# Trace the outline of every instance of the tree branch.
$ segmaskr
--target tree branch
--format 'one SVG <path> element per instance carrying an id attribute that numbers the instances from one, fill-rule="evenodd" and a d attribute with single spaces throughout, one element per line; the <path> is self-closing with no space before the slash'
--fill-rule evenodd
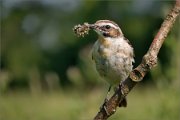
<path id="1" fill-rule="evenodd" d="M 141 64 L 132 71 L 127 79 L 121 83 L 119 88 L 117 89 L 113 95 L 105 104 L 106 109 L 106 111 L 104 107 L 102 107 L 95 117 L 94 120 L 105 120 L 116 112 L 116 108 L 117 108 L 119 104 L 123 99 L 132 89 L 136 84 L 142 80 L 148 71 L 154 67 L 157 63 L 157 56 L 162 45 L 169 32 L 178 16 L 180 12 L 180 0 L 176 0 L 175 6 L 173 8 L 170 12 L 166 17 L 160 28 L 151 45 L 149 49 L 143 58 Z"/>

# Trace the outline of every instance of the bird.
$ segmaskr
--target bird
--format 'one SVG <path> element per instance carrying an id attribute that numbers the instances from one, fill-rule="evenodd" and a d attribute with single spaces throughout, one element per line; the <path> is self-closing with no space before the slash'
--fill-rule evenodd
<path id="1" fill-rule="evenodd" d="M 91 23 L 90 28 L 94 30 L 98 35 L 98 38 L 94 44 L 92 48 L 92 58 L 95 64 L 96 69 L 100 76 L 109 83 L 108 95 L 110 91 L 112 86 L 120 85 L 119 84 L 119 83 L 125 80 L 129 75 L 132 70 L 134 61 L 134 51 L 132 46 L 127 38 L 125 38 L 119 26 L 114 21 L 106 20 L 99 20 L 92 24 Z M 125 97 L 121 102 L 119 106 L 120 107 L 127 107 L 127 102 Z M 106 97 L 105 101 L 107 100 L 107 96 Z"/>

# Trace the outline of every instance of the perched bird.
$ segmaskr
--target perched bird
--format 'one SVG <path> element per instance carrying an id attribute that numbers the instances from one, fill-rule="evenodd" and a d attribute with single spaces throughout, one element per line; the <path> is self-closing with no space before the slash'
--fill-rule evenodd
<path id="1" fill-rule="evenodd" d="M 108 92 L 109 94 L 111 87 L 111 86 L 116 85 L 120 84 L 119 83 L 127 78 L 132 70 L 133 65 L 132 64 L 134 61 L 134 54 L 133 49 L 128 39 L 125 38 L 120 28 L 115 22 L 108 20 L 98 20 L 95 24 L 91 24 L 90 28 L 94 30 L 98 35 L 98 39 L 95 43 L 92 49 L 92 59 L 94 60 L 96 68 L 100 76 L 107 81 L 110 85 Z M 126 99 L 124 99 L 119 106 L 121 106 L 126 107 L 127 105 Z"/>

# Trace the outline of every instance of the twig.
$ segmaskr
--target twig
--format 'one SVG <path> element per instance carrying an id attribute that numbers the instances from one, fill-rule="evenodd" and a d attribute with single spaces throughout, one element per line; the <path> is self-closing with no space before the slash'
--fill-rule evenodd
<path id="1" fill-rule="evenodd" d="M 161 26 L 150 47 L 146 54 L 144 56 L 140 65 L 137 67 L 130 73 L 129 78 L 122 82 L 120 86 L 110 99 L 107 101 L 106 106 L 106 111 L 103 106 L 95 117 L 94 120 L 105 120 L 109 117 L 114 114 L 119 104 L 123 99 L 132 89 L 136 84 L 142 80 L 148 71 L 154 67 L 157 63 L 157 56 L 162 45 L 169 32 L 178 16 L 180 12 L 180 0 L 176 0 L 175 6 L 174 7 L 167 16 Z"/>

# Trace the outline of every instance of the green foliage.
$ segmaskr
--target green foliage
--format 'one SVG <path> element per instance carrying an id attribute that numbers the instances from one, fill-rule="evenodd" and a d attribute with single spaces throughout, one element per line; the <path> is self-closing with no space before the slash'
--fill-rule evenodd
<path id="1" fill-rule="evenodd" d="M 21 0 L 3 0 L 1 5 L 2 13 L 0 17 L 1 23 L 1 51 L 0 56 L 1 60 L 0 83 L 0 120 L 22 120 L 26 119 L 33 120 L 54 120 L 58 119 L 67 120 L 84 120 L 91 119 L 96 113 L 100 105 L 103 101 L 106 91 L 108 85 L 104 81 L 100 79 L 93 65 L 91 58 L 91 48 L 97 37 L 95 33 L 91 31 L 85 38 L 77 38 L 73 33 L 72 29 L 74 25 L 86 22 L 93 23 L 97 20 L 102 19 L 108 19 L 117 22 L 121 28 L 125 36 L 130 40 L 135 51 L 135 67 L 141 62 L 142 57 L 146 52 L 154 36 L 158 30 L 162 22 L 164 17 L 168 12 L 172 6 L 173 2 L 138 1 L 92 1 L 86 0 L 82 1 L 76 0 L 67 1 L 49 0 L 36 1 L 32 0 L 27 1 Z M 180 21 L 178 19 L 160 51 L 159 57 L 158 66 L 149 73 L 145 78 L 148 84 L 140 83 L 143 88 L 136 88 L 128 96 L 128 107 L 125 109 L 120 109 L 110 119 L 115 120 L 121 119 L 134 120 L 138 119 L 142 120 L 146 119 L 155 120 L 176 120 L 180 117 L 179 113 L 180 109 L 180 95 L 179 91 L 180 85 L 179 76 L 180 66 L 180 32 Z"/>
<path id="2" fill-rule="evenodd" d="M 80 1 L 75 3 L 71 2 L 67 3 L 70 7 L 65 7 L 63 2 L 37 2 L 31 1 L 27 2 L 23 1 L 7 2 L 3 1 L 2 8 L 3 14 L 1 18 L 2 24 L 2 39 L 1 64 L 1 68 L 9 73 L 13 77 L 8 77 L 7 83 L 11 84 L 11 80 L 15 84 L 24 80 L 31 86 L 31 72 L 33 69 L 37 69 L 38 78 L 42 87 L 47 89 L 48 84 L 46 77 L 48 73 L 55 73 L 61 86 L 67 86 L 74 85 L 78 87 L 85 86 L 89 87 L 103 83 L 98 80 L 99 78 L 93 67 L 90 55 L 92 45 L 97 38 L 94 32 L 90 32 L 91 35 L 88 35 L 84 38 L 78 38 L 73 34 L 72 27 L 77 24 L 85 22 L 92 23 L 100 19 L 108 19 L 113 20 L 119 24 L 124 34 L 131 42 L 135 51 L 135 59 L 136 61 L 135 66 L 139 64 L 144 54 L 147 50 L 151 42 L 163 19 L 164 11 L 168 11 L 170 9 L 172 2 L 149 2 L 146 8 L 142 6 L 148 3 L 142 2 L 138 3 L 133 1 L 124 2 L 116 1 Z M 174 58 L 177 54 L 176 48 L 180 45 L 176 43 L 179 38 L 178 33 L 179 27 L 179 23 L 177 22 L 173 31 L 167 39 L 160 53 L 159 58 L 160 63 L 158 67 L 163 67 L 157 69 L 155 73 L 152 72 L 153 79 L 158 79 L 161 74 L 164 78 L 173 79 L 177 73 L 174 63 L 175 59 Z M 151 6 L 153 6 L 153 10 L 151 10 Z M 77 72 L 72 72 L 74 70 Z"/>

